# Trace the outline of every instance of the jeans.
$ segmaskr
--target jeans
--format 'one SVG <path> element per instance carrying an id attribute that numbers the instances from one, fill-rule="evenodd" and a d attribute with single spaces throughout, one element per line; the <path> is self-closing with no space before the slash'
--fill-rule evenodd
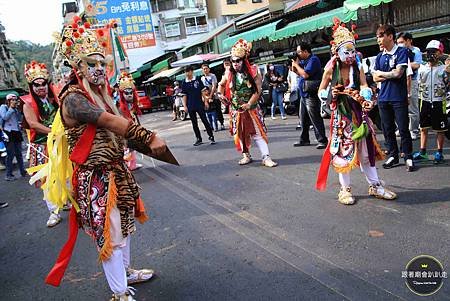
<path id="1" fill-rule="evenodd" d="M 7 145 L 7 149 L 6 170 L 6 176 L 12 177 L 13 175 L 13 159 L 15 155 L 17 162 L 19 166 L 20 173 L 23 175 L 27 173 L 26 172 L 24 168 L 24 164 L 22 154 L 22 143 L 20 142 L 8 142 Z"/>
<path id="2" fill-rule="evenodd" d="M 217 131 L 218 129 L 218 125 L 217 120 L 218 122 L 217 116 L 217 112 L 215 111 L 211 112 L 206 112 L 209 123 L 213 129 Z"/>
<path id="3" fill-rule="evenodd" d="M 197 113 L 206 129 L 207 133 L 209 137 L 213 137 L 213 134 L 212 129 L 207 119 L 206 113 L 205 113 L 204 109 L 200 109 L 196 110 L 191 110 L 188 112 L 193 128 L 195 135 L 197 139 L 198 140 L 202 141 L 202 139 L 198 125 L 197 117 Z"/>
<path id="4" fill-rule="evenodd" d="M 378 104 L 382 124 L 383 132 L 388 150 L 390 156 L 397 158 L 399 157 L 399 149 L 398 147 L 395 133 L 397 124 L 401 139 L 401 150 L 405 155 L 405 159 L 412 159 L 412 141 L 409 129 L 408 102 L 388 101 L 379 101 Z"/>
<path id="5" fill-rule="evenodd" d="M 276 106 L 278 106 L 282 117 L 286 116 L 285 115 L 285 113 L 283 103 L 283 99 L 284 93 L 280 92 L 277 92 L 275 88 L 272 91 L 272 97 L 271 116 L 273 117 L 275 116 L 275 112 Z"/>
<path id="6" fill-rule="evenodd" d="M 320 100 L 316 97 L 301 97 L 300 104 L 300 114 L 299 112 L 300 119 L 301 131 L 300 138 L 300 142 L 308 143 L 310 142 L 309 135 L 309 128 L 311 124 L 313 125 L 315 136 L 318 142 L 321 143 L 327 144 L 328 140 L 325 134 L 325 129 L 323 120 L 320 114 Z"/>

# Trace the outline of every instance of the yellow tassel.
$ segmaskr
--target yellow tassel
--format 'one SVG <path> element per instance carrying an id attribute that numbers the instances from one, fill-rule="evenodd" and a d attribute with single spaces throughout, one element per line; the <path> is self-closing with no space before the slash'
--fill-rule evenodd
<path id="1" fill-rule="evenodd" d="M 117 200 L 117 188 L 115 182 L 115 177 L 112 171 L 109 176 L 108 196 L 106 212 L 104 229 L 103 230 L 104 242 L 103 246 L 100 251 L 99 257 L 100 261 L 104 261 L 109 259 L 113 252 L 110 229 L 111 227 L 110 222 L 110 218 L 111 210 L 116 206 Z"/>
<path id="2" fill-rule="evenodd" d="M 353 160 L 349 162 L 348 165 L 340 167 L 341 166 L 335 166 L 333 165 L 334 170 L 338 173 L 348 173 L 354 168 L 358 167 L 360 164 L 360 162 L 357 153 L 358 155 L 358 150 L 357 143 L 355 143 L 354 156 L 352 159 Z"/>

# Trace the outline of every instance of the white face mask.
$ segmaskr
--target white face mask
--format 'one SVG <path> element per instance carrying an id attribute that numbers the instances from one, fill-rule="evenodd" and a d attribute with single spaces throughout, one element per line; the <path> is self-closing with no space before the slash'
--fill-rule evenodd
<path id="1" fill-rule="evenodd" d="M 356 52 L 355 47 L 353 43 L 349 42 L 350 43 L 343 44 L 338 50 L 338 54 L 339 58 L 341 61 L 342 62 L 350 65 L 354 63 L 356 59 Z"/>
<path id="2" fill-rule="evenodd" d="M 274 70 L 274 66 L 270 66 L 269 69 L 269 70 L 273 71 Z"/>
<path id="3" fill-rule="evenodd" d="M 403 43 L 398 43 L 397 45 L 400 47 L 405 47 L 405 44 Z"/>

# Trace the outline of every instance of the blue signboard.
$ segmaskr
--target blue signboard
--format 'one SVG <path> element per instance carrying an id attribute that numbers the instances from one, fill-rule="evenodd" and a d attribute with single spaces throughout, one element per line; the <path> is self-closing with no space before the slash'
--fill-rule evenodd
<path id="1" fill-rule="evenodd" d="M 130 49 L 152 46 L 156 45 L 151 16 L 151 6 L 149 0 L 132 1 L 116 0 L 90 0 L 92 8 L 96 15 L 97 20 L 101 23 L 107 24 L 114 20 L 117 22 L 118 26 L 117 31 L 125 48 Z"/>

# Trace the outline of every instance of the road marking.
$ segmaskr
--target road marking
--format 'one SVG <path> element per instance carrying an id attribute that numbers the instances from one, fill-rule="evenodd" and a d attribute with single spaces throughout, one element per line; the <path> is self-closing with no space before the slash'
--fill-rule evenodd
<path id="1" fill-rule="evenodd" d="M 345 269 L 318 254 L 306 249 L 296 242 L 294 237 L 281 229 L 237 207 L 231 203 L 208 191 L 187 181 L 160 167 L 151 170 L 143 169 L 143 172 L 157 179 L 168 189 L 209 215 L 228 228 L 239 234 L 282 261 L 315 280 L 342 297 L 349 300 L 361 298 L 361 293 L 365 293 L 368 297 L 379 298 L 380 291 L 386 294 L 385 297 L 394 297 L 401 300 L 405 299 L 365 279 L 351 271 Z M 190 190 L 201 196 L 201 201 L 185 191 Z M 355 283 L 366 286 L 358 292 L 354 290 Z M 220 213 L 217 207 L 224 209 L 233 215 Z M 185 187 L 181 188 L 165 178 L 169 179 Z M 334 270 L 335 277 L 328 272 Z M 143 164 L 151 166 L 147 160 Z M 352 278 L 350 282 L 348 278 Z"/>

